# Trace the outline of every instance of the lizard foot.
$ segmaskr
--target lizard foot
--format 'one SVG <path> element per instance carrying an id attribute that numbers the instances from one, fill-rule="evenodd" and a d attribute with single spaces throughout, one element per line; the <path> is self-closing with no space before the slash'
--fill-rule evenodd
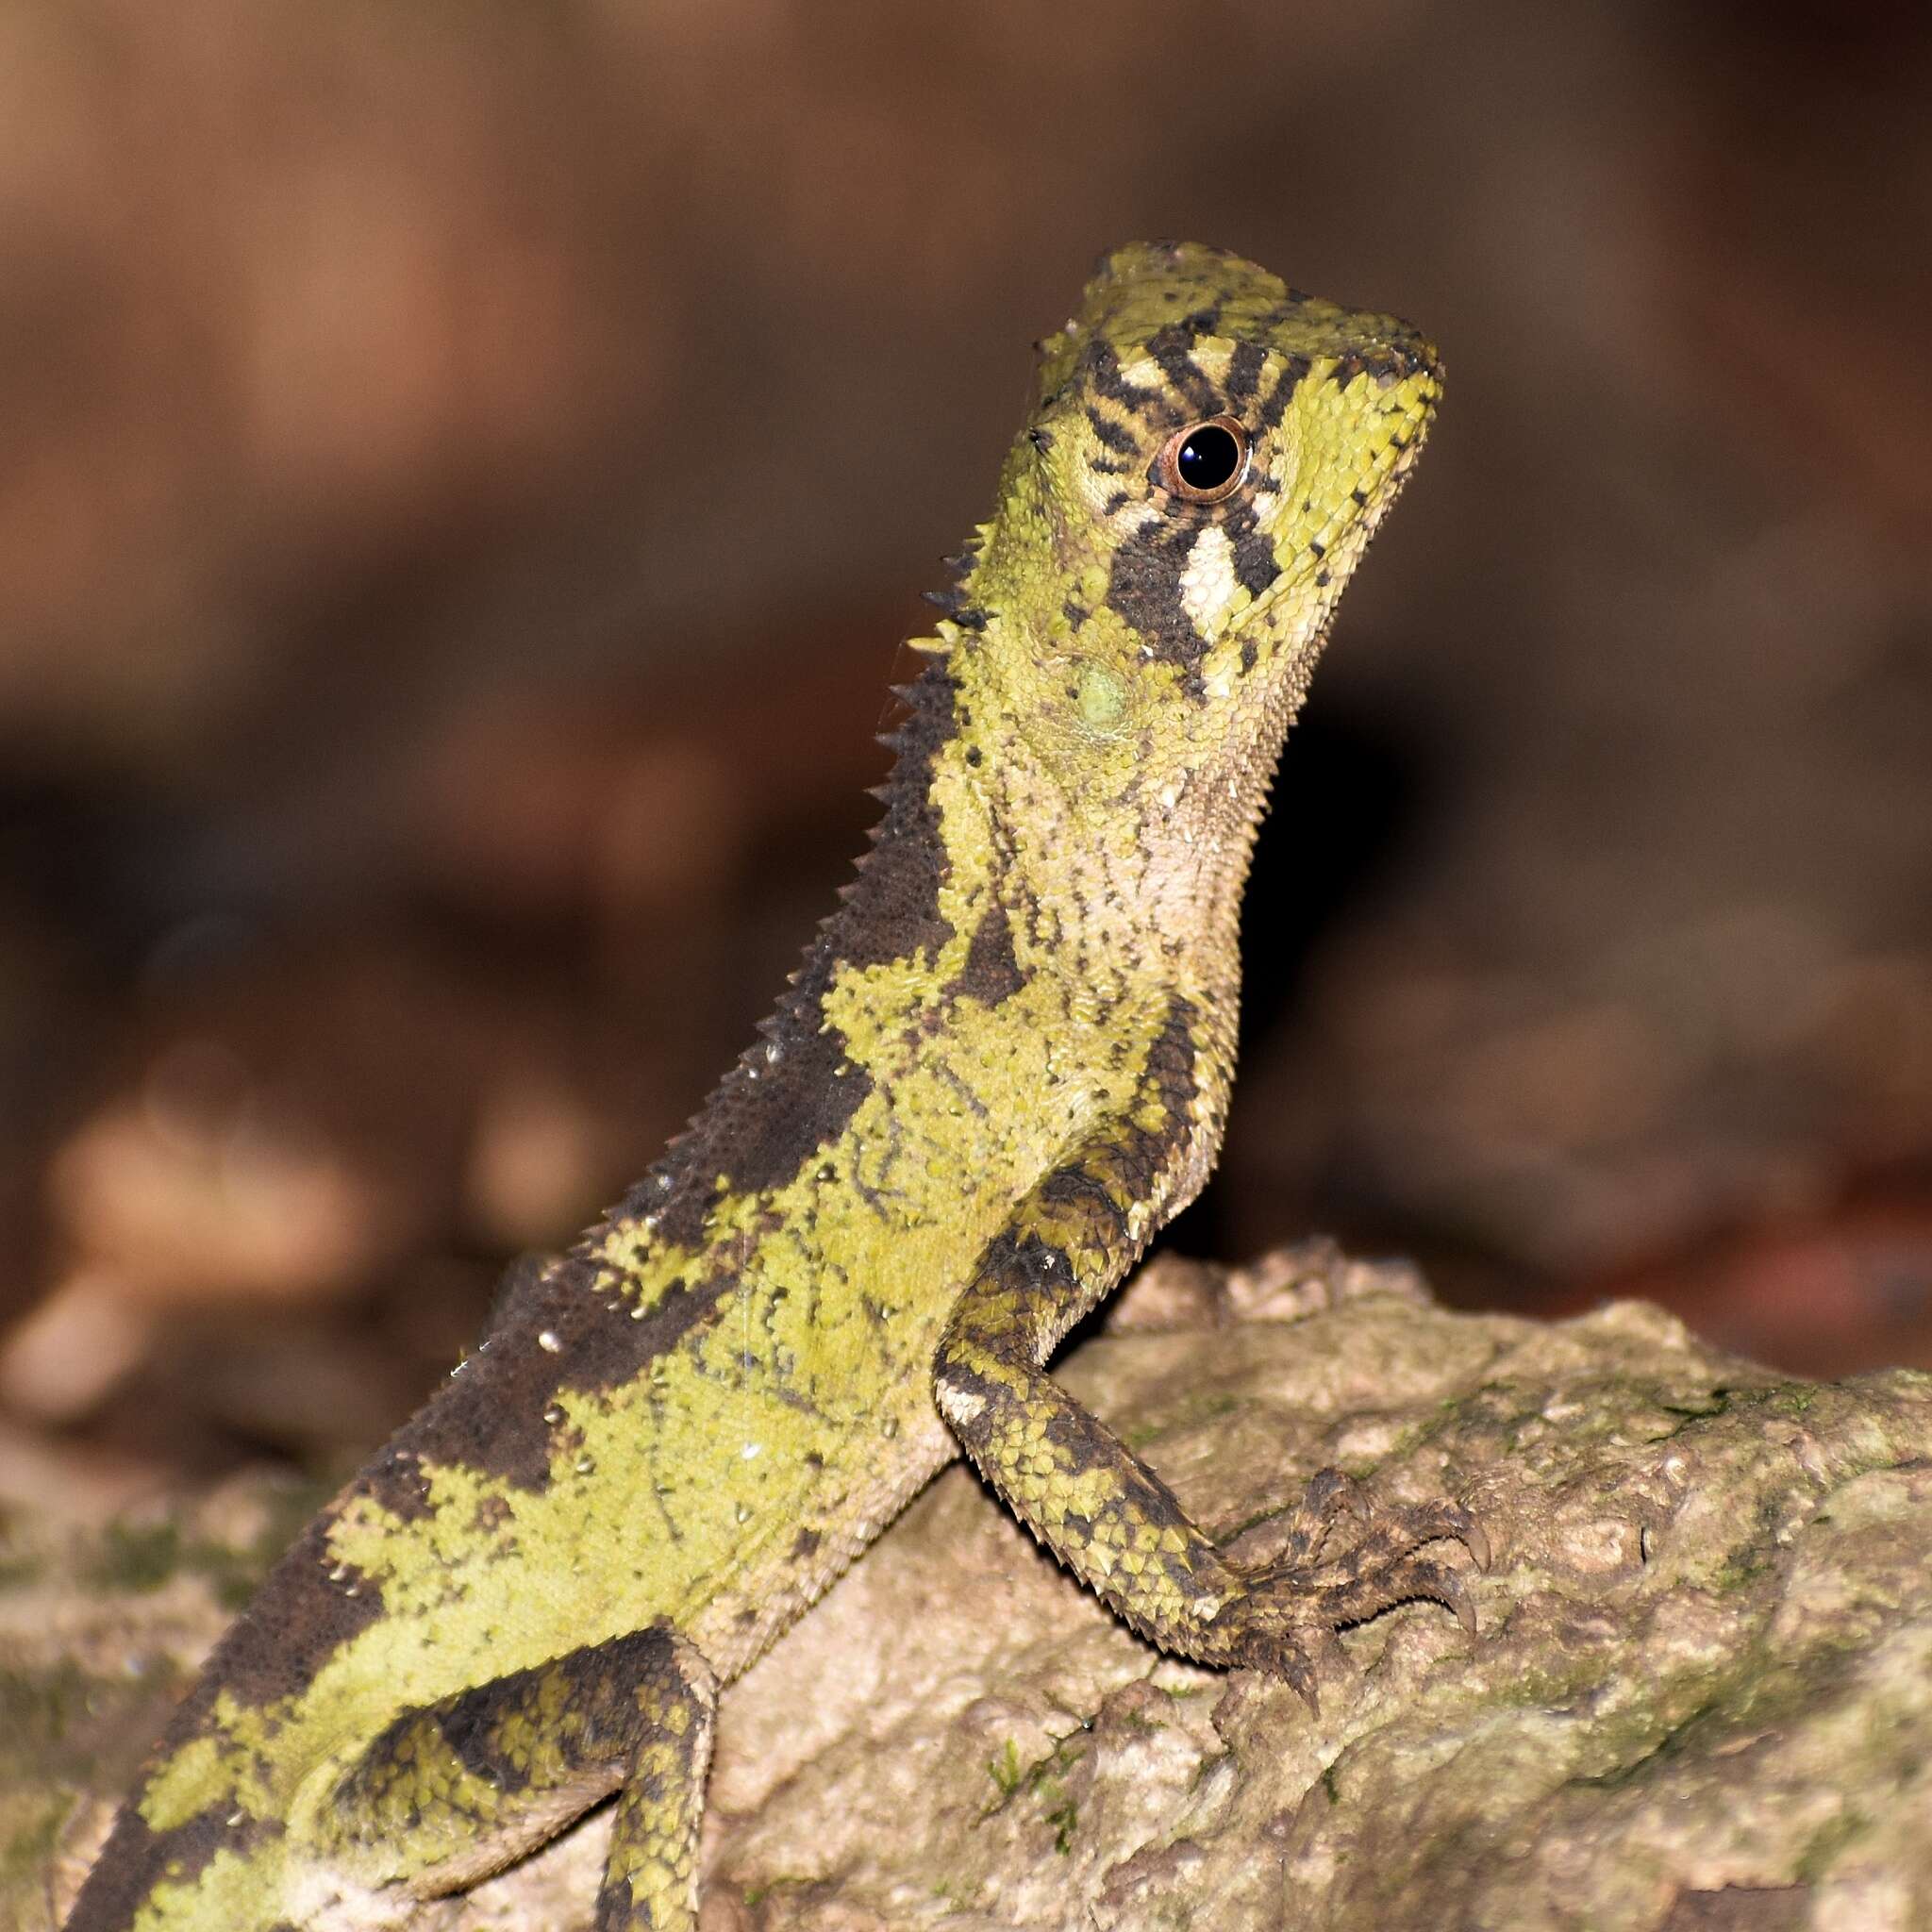
<path id="1" fill-rule="evenodd" d="M 1236 1569 L 1240 1589 L 1224 1604 L 1208 1627 L 1229 1664 L 1282 1677 L 1317 1709 L 1316 1674 L 1321 1662 L 1340 1657 L 1338 1633 L 1406 1602 L 1431 1601 L 1445 1607 L 1473 1634 L 1476 1621 L 1465 1572 L 1424 1553 L 1430 1544 L 1453 1541 L 1462 1543 L 1478 1570 L 1487 1569 L 1491 1554 L 1481 1526 L 1463 1507 L 1447 1501 L 1372 1509 L 1352 1479 L 1331 1467 L 1316 1474 L 1291 1520 L 1283 1552 L 1268 1561 Z"/>

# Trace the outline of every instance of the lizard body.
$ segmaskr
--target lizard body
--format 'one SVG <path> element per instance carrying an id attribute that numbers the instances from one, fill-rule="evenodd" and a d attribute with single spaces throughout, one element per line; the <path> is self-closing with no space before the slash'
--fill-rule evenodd
<path id="1" fill-rule="evenodd" d="M 599 1931 L 693 1924 L 695 1843 L 717 1687 L 738 1675 L 961 1445 L 1046 1544 L 1145 1635 L 1201 1661 L 1262 1666 L 1310 1689 L 1313 1657 L 1338 1625 L 1416 1595 L 1462 1607 L 1455 1575 L 1416 1552 L 1434 1539 L 1478 1537 L 1451 1505 L 1372 1520 L 1342 1561 L 1317 1562 L 1339 1492 L 1319 1485 L 1300 1561 L 1257 1574 L 1225 1564 L 1153 1474 L 1044 1374 L 1045 1357 L 1204 1181 L 1217 1149 L 1233 1070 L 1240 896 L 1273 768 L 1341 588 L 1420 447 L 1440 385 L 1435 351 L 1405 324 L 1306 298 L 1239 258 L 1187 244 L 1117 250 L 1041 353 L 1039 397 L 911 683 L 874 845 L 756 1042 L 658 1164 L 562 1258 L 524 1268 L 477 1351 L 308 1529 L 221 1645 L 152 1758 L 71 1913 L 68 1932 L 277 1932 L 402 1923 L 418 1902 L 467 1887 L 619 1791 Z"/>

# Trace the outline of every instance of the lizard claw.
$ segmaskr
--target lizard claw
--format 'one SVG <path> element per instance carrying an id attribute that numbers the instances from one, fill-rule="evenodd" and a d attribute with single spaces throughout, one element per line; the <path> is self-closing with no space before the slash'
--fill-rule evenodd
<path id="1" fill-rule="evenodd" d="M 1282 1677 L 1316 1710 L 1317 1667 L 1342 1653 L 1336 1635 L 1404 1603 L 1424 1601 L 1441 1605 L 1473 1636 L 1478 1626 L 1468 1573 L 1422 1553 L 1427 1545 L 1446 1541 L 1461 1542 L 1479 1572 L 1491 1560 L 1488 1541 L 1474 1518 L 1460 1505 L 1447 1501 L 1371 1510 L 1356 1482 L 1331 1468 L 1315 1475 L 1295 1512 L 1281 1557 L 1237 1571 L 1241 1587 L 1217 1614 L 1210 1627 L 1228 1662 Z"/>

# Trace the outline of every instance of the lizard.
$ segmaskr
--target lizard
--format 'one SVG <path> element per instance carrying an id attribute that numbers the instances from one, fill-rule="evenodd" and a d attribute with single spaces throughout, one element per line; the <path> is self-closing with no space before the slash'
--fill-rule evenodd
<path id="1" fill-rule="evenodd" d="M 614 1793 L 609 1851 L 592 1912 L 597 1932 L 694 1927 L 698 1840 L 717 1698 L 961 1449 L 1041 1542 L 1136 1630 L 1173 1655 L 1285 1677 L 1310 1699 L 1338 1631 L 1404 1601 L 1435 1600 L 1474 1626 L 1455 1542 L 1486 1563 L 1480 1525 L 1454 1500 L 1373 1507 L 1334 1471 L 1310 1482 L 1282 1553 L 1248 1566 L 1224 1557 L 1154 1472 L 1050 1377 L 1049 1357 L 1204 1183 L 1219 1149 L 1234 1070 L 1241 896 L 1276 761 L 1343 587 L 1417 458 L 1441 390 L 1439 354 L 1411 325 L 1307 296 L 1237 256 L 1193 243 L 1132 243 L 1103 258 L 1071 319 L 1040 344 L 1037 398 L 916 657 L 871 846 L 757 1038 L 652 1169 L 565 1254 L 518 1265 L 479 1345 L 302 1534 L 212 1654 L 120 1810 L 66 1921 L 67 1932 L 335 1932 L 397 1924 L 527 1854 Z"/>

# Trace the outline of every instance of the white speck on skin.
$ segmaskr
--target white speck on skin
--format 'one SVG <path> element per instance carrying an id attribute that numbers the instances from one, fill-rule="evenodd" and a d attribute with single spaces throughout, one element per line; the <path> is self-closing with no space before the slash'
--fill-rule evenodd
<path id="1" fill-rule="evenodd" d="M 539 1347 L 548 1353 L 559 1353 L 562 1345 L 559 1337 L 552 1330 L 546 1329 L 539 1333 L 537 1340 Z"/>

